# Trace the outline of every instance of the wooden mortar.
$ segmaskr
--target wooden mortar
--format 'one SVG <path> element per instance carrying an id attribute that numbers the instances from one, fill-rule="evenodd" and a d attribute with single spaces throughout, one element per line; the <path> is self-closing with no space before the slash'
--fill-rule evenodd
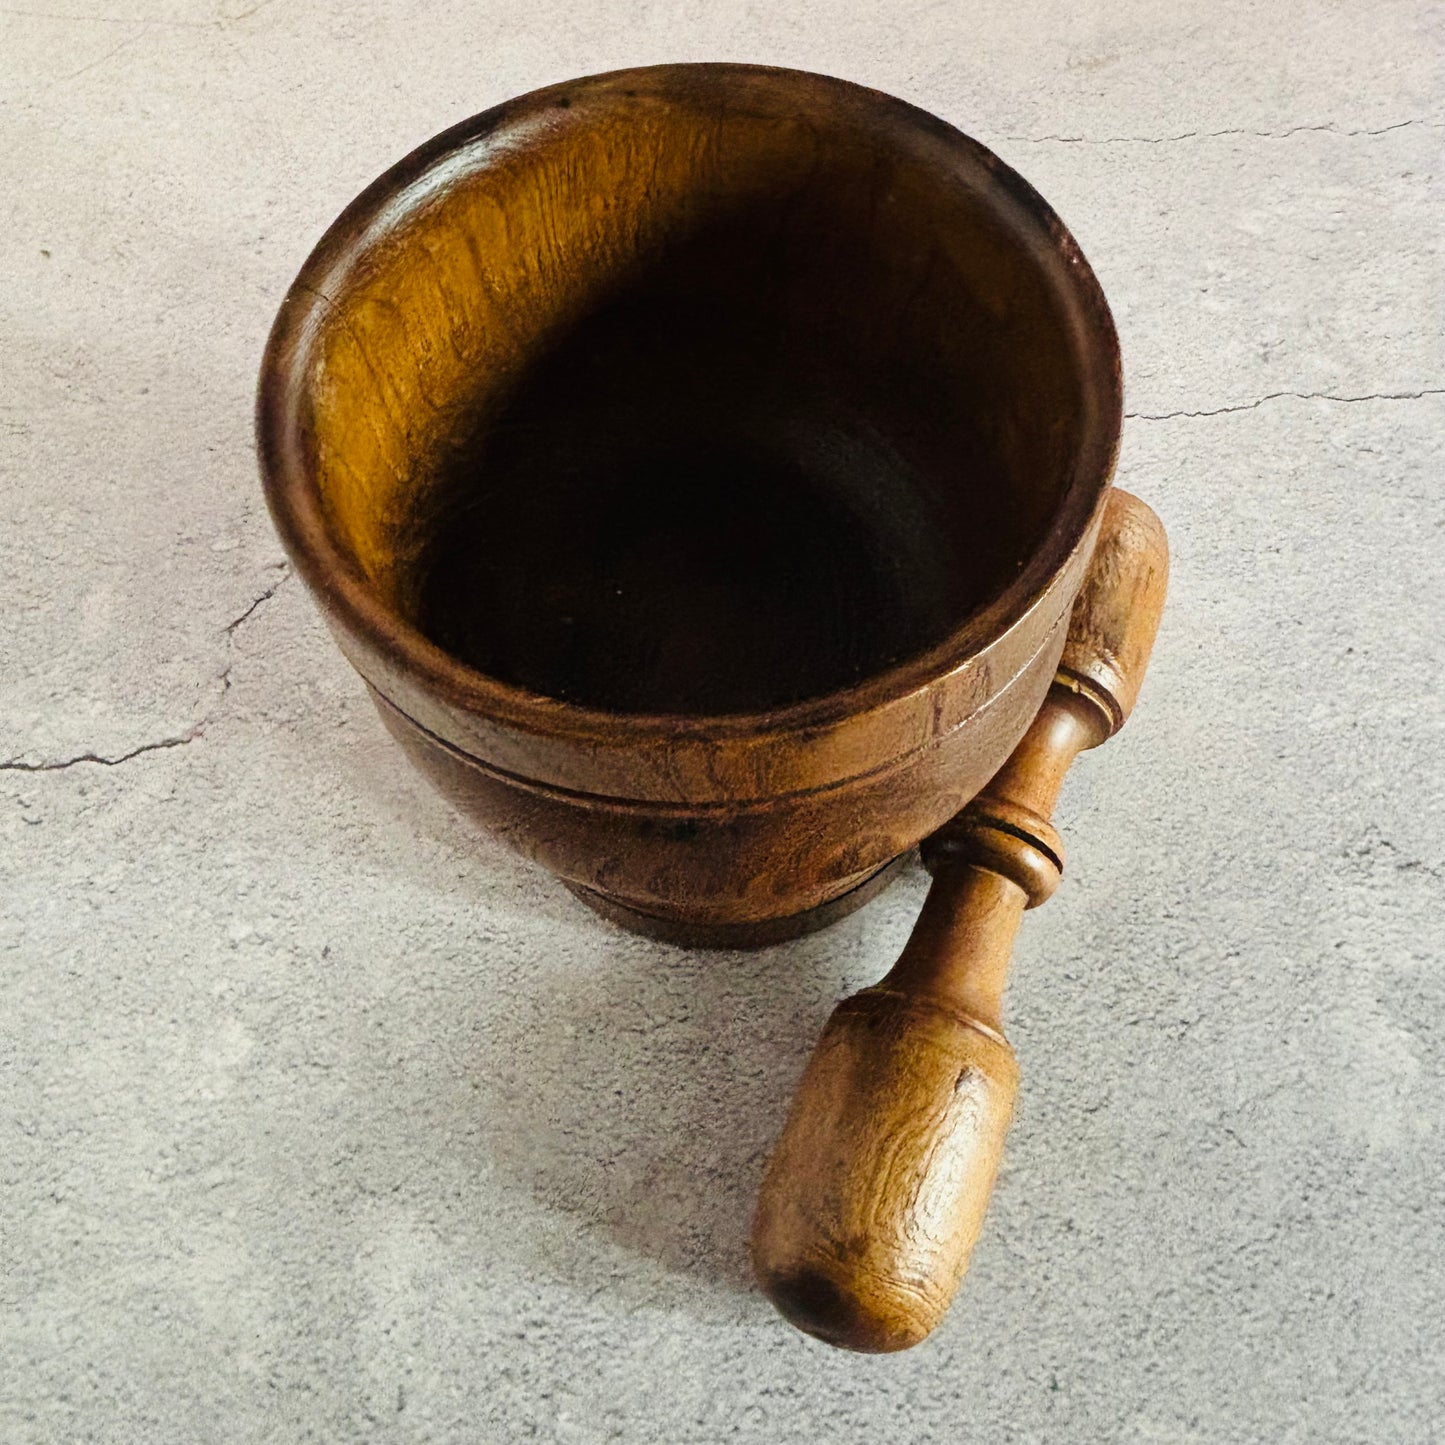
<path id="1" fill-rule="evenodd" d="M 1116 451 L 1122 405 L 1117 340 L 1099 285 L 1061 221 L 1024 181 L 982 146 L 918 109 L 857 85 L 797 72 L 733 65 L 674 65 L 615 73 L 547 88 L 463 122 L 399 162 L 349 206 L 312 253 L 282 305 L 264 360 L 257 416 L 268 503 L 287 549 L 408 754 L 463 811 L 631 925 L 690 942 L 761 943 L 832 920 L 873 877 L 957 812 L 1002 764 L 1043 702 L 1091 552 Z"/>
<path id="2" fill-rule="evenodd" d="M 825 925 L 873 895 L 906 853 L 958 815 L 1035 729 L 988 799 L 930 845 L 938 880 L 914 942 L 885 988 L 845 1005 L 808 1077 L 764 1194 L 754 1249 L 762 1279 L 792 1319 L 827 1338 L 861 1348 L 892 1348 L 924 1333 L 951 1294 L 987 1195 L 1013 1083 L 995 1008 L 1015 912 L 1045 890 L 1055 861 L 1045 819 L 1059 758 L 1095 739 L 1099 700 L 1125 714 L 1129 692 L 1077 666 L 1075 702 L 1049 692 L 1104 516 L 1122 419 L 1118 344 L 1101 288 L 1062 222 L 1024 180 L 973 139 L 906 103 L 834 78 L 746 65 L 668 65 L 596 76 L 543 89 L 460 123 L 393 166 L 344 211 L 303 266 L 277 317 L 261 371 L 257 435 L 267 498 L 282 540 L 395 737 L 451 802 L 627 927 L 689 944 L 759 945 Z M 951 1067 L 976 1125 L 971 1151 L 928 1207 L 877 1183 L 879 1132 L 919 1121 L 904 1154 L 934 1137 L 928 1102 Z M 883 1192 L 859 1214 L 844 1196 L 854 1188 Z"/>

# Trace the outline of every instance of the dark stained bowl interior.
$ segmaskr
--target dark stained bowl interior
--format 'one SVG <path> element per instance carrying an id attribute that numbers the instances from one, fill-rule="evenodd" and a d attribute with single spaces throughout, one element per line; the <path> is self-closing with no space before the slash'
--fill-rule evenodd
<path id="1" fill-rule="evenodd" d="M 327 521 L 340 546 L 386 603 L 453 656 L 490 677 L 558 700 L 625 713 L 718 714 L 761 711 L 834 692 L 938 646 L 1021 573 L 1060 510 L 1100 403 L 1087 375 L 1092 336 L 1047 207 L 983 149 L 907 105 L 838 82 L 737 66 L 607 76 L 527 97 L 431 144 L 356 204 L 331 257 L 310 266 L 326 299 L 311 340 L 308 432 Z"/>

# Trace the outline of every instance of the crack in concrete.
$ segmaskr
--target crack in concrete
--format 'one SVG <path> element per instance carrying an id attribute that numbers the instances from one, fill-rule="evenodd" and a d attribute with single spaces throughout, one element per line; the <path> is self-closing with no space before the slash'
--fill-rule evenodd
<path id="1" fill-rule="evenodd" d="M 273 4 L 275 0 L 259 0 L 244 10 L 234 15 L 223 15 L 211 20 L 188 20 L 43 11 L 11 8 L 0 9 L 0 18 L 17 18 L 46 20 L 75 24 L 98 24 L 132 26 L 144 31 L 160 29 L 221 30 L 240 23 Z"/>
<path id="2" fill-rule="evenodd" d="M 211 719 L 209 717 L 179 736 L 144 744 L 116 757 L 107 757 L 94 753 L 86 753 L 64 760 L 36 763 L 30 763 L 17 759 L 0 763 L 0 771 L 13 771 L 33 773 L 58 772 L 82 764 L 94 764 L 107 767 L 118 766 L 142 754 L 183 746 L 199 737 L 203 728 Z"/>
<path id="3" fill-rule="evenodd" d="M 1350 396 L 1319 392 L 1303 393 L 1295 391 L 1281 391 L 1267 394 L 1249 402 L 1225 405 L 1217 408 L 1193 411 L 1181 410 L 1158 414 L 1131 412 L 1125 413 L 1126 419 L 1155 421 L 1172 419 L 1208 417 L 1257 409 L 1268 402 L 1281 399 L 1320 400 L 1341 404 L 1351 404 L 1380 401 L 1416 400 L 1431 396 L 1445 395 L 1445 388 L 1426 388 L 1412 392 L 1378 393 Z"/>
<path id="4" fill-rule="evenodd" d="M 250 619 L 257 609 L 273 598 L 278 590 L 291 575 L 289 563 L 283 562 L 278 565 L 280 574 L 274 584 L 253 600 L 245 610 L 225 626 L 224 631 L 228 637 L 234 634 L 237 629 Z"/>
<path id="5" fill-rule="evenodd" d="M 98 57 L 88 63 L 53 80 L 46 88 L 50 89 L 74 80 L 99 67 L 139 42 L 144 37 L 144 32 L 137 32 L 121 41 Z"/>
<path id="6" fill-rule="evenodd" d="M 206 730 L 218 717 L 224 700 L 231 690 L 234 660 L 228 662 L 218 677 L 219 691 L 213 703 L 202 718 L 180 734 L 145 743 L 112 758 L 95 752 L 86 752 L 66 759 L 30 763 L 19 757 L 0 762 L 0 772 L 48 773 L 62 771 L 85 764 L 107 767 L 117 767 L 141 755 L 185 746 L 203 736 Z M 289 564 L 283 562 L 279 564 L 281 575 L 222 630 L 229 650 L 239 629 L 267 602 L 273 598 L 292 574 Z"/>
<path id="7" fill-rule="evenodd" d="M 1192 131 L 1163 136 L 1119 136 L 1091 137 L 1079 135 L 1008 136 L 999 138 L 1007 142 L 1023 144 L 1109 145 L 1120 144 L 1160 145 L 1189 140 L 1241 136 L 1271 139 L 1282 139 L 1305 133 L 1326 133 L 1344 138 L 1377 136 L 1417 125 L 1438 128 L 1445 123 L 1428 117 L 1416 117 L 1376 128 L 1342 129 L 1332 122 L 1296 125 L 1281 131 L 1265 131 L 1239 127 L 1207 132 Z"/>

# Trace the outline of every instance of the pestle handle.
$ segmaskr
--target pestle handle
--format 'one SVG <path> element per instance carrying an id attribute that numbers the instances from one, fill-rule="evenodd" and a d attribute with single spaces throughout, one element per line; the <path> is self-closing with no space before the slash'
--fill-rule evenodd
<path id="1" fill-rule="evenodd" d="M 1068 638 L 1055 682 L 1023 740 L 984 791 L 922 846 L 934 879 L 916 926 L 895 967 L 880 983 L 847 999 L 834 1011 L 811 1058 L 762 1185 L 752 1239 L 753 1262 L 763 1288 L 790 1322 L 830 1343 L 862 1351 L 898 1350 L 919 1342 L 939 1323 L 957 1289 L 985 1214 L 1016 1096 L 1018 1065 L 1002 1031 L 999 1006 L 1021 913 L 1051 896 L 1062 870 L 1062 845 L 1049 820 L 1067 769 L 1078 753 L 1111 737 L 1132 711 L 1157 631 L 1168 576 L 1167 544 L 1161 522 L 1143 502 L 1116 489 L 1109 494 L 1090 570 L 1071 614 Z"/>

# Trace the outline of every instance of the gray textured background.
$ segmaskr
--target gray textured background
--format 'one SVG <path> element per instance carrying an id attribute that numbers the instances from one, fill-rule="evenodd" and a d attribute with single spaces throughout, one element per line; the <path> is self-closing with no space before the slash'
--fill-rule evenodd
<path id="1" fill-rule="evenodd" d="M 1436 1441 L 1445 1400 L 1444 656 L 1445 362 L 1441 345 L 1445 15 L 1420 3 L 744 3 L 19 0 L 0 11 L 0 1204 L 0 1440 L 12 1442 L 409 1441 Z M 254 478 L 249 413 L 260 347 L 283 288 L 326 223 L 373 175 L 435 130 L 533 85 L 626 63 L 741 58 L 826 70 L 902 94 L 978 135 L 1028 175 L 1073 226 L 1117 312 L 1130 388 L 1121 478 L 1162 512 L 1176 548 L 1173 594 L 1150 681 L 1132 727 L 1075 771 L 1061 811 L 1071 870 L 1056 900 L 1026 920 L 1008 1018 L 1025 1081 L 1004 1175 L 971 1276 L 946 1326 L 914 1353 L 880 1360 L 843 1356 L 791 1332 L 748 1285 L 743 1238 L 760 1167 L 808 1048 L 836 997 L 876 977 L 904 939 L 925 885 L 920 873 L 826 935 L 752 956 L 685 954 L 612 932 L 541 875 L 470 834 L 403 764 L 282 560 Z"/>

